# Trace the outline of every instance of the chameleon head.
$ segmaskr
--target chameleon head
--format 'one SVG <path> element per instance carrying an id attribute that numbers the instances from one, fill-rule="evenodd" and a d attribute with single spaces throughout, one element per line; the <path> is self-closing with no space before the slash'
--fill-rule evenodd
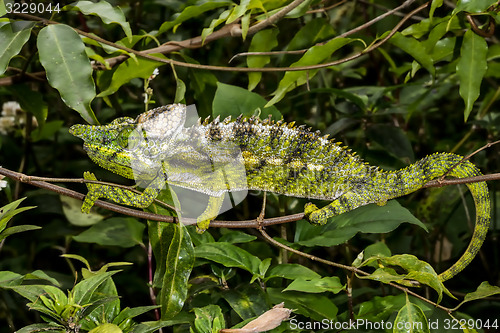
<path id="1" fill-rule="evenodd" d="M 127 117 L 116 119 L 108 125 L 97 126 L 76 124 L 72 126 L 68 132 L 84 140 L 84 149 L 92 160 L 102 167 L 127 178 L 139 180 L 154 178 L 161 168 L 161 162 L 168 151 L 169 143 L 175 142 L 175 138 L 182 130 L 185 119 L 185 106 L 180 104 L 173 104 L 151 110 L 140 115 L 135 120 Z"/>

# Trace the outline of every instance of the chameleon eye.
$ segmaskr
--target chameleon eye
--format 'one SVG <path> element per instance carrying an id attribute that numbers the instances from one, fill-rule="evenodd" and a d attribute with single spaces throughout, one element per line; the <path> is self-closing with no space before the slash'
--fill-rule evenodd
<path id="1" fill-rule="evenodd" d="M 134 150 L 139 146 L 141 138 L 139 132 L 133 128 L 129 127 L 122 130 L 118 135 L 116 139 L 118 144 L 123 148 L 129 151 L 133 151 Z"/>

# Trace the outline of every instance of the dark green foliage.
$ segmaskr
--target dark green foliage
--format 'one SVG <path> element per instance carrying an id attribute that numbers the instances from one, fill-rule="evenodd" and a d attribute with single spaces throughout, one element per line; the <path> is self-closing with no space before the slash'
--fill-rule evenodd
<path id="1" fill-rule="evenodd" d="M 134 117 L 146 110 L 144 92 L 152 107 L 177 102 L 196 105 L 200 116 L 256 115 L 309 126 L 334 136 L 373 165 L 395 170 L 436 151 L 466 155 L 500 138 L 499 104 L 500 48 L 492 28 L 499 20 L 497 2 L 492 0 L 447 2 L 435 0 L 408 19 L 388 40 L 383 40 L 404 16 L 425 2 L 418 0 L 375 23 L 359 30 L 352 30 L 400 5 L 401 1 L 332 1 L 310 0 L 263 28 L 252 28 L 294 2 L 278 0 L 246 1 L 81 1 L 58 12 L 37 11 L 30 14 L 62 24 L 48 25 L 34 18 L 12 14 L 0 21 L 0 102 L 17 101 L 22 110 L 9 109 L 0 115 L 0 174 L 7 169 L 32 176 L 77 178 L 90 169 L 100 181 L 122 183 L 127 181 L 94 165 L 81 149 L 81 143 L 67 132 L 77 122 L 108 123 L 117 117 Z M 265 231 L 282 243 L 319 258 L 363 269 L 369 276 L 335 268 L 275 247 L 253 230 L 211 229 L 198 235 L 193 227 L 125 217 L 98 208 L 90 216 L 78 214 L 81 201 L 63 200 L 52 192 L 3 177 L 0 186 L 0 332 L 120 332 L 188 332 L 205 333 L 244 324 L 282 301 L 293 310 L 292 319 L 274 331 L 312 331 L 298 325 L 324 320 L 347 324 L 350 318 L 389 323 L 427 322 L 420 331 L 442 332 L 449 315 L 434 304 L 442 297 L 440 305 L 453 310 L 453 316 L 473 328 L 494 331 L 498 328 L 500 269 L 499 240 L 498 180 L 488 181 L 492 202 L 492 225 L 483 248 L 483 255 L 443 287 L 434 277 L 458 258 L 469 242 L 475 213 L 469 192 L 451 188 L 422 190 L 383 207 L 367 206 L 338 217 L 335 223 L 316 228 L 303 221 L 266 227 Z M 266 218 L 301 213 L 307 200 L 267 194 Z M 253 192 L 236 208 L 221 215 L 219 220 L 238 221 L 256 218 L 261 210 L 262 195 Z M 498 144 L 478 153 L 471 159 L 486 175 L 500 171 Z M 283 68 L 330 63 L 350 57 L 347 62 L 302 71 L 236 72 L 239 67 Z M 432 304 L 379 281 L 407 283 L 409 277 L 428 287 L 409 288 Z M 151 50 L 167 42 L 152 53 L 158 60 L 144 58 L 128 49 Z M 175 213 L 155 204 L 150 211 L 175 217 Z M 284 54 L 246 55 L 242 52 L 299 51 Z M 85 193 L 85 185 L 59 182 L 66 187 Z M 159 199 L 171 204 L 175 201 L 166 190 Z M 166 64 L 160 60 L 170 59 L 189 64 Z M 219 71 L 197 65 L 229 67 Z M 150 80 L 154 69 L 159 67 L 159 75 Z M 459 299 L 447 297 L 448 290 Z M 121 271 L 109 270 L 118 265 Z"/>

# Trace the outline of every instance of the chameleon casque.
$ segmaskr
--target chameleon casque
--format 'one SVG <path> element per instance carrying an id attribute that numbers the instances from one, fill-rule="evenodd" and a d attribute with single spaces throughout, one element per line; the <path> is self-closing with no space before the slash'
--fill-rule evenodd
<path id="1" fill-rule="evenodd" d="M 462 156 L 446 153 L 438 153 L 430 155 L 403 169 L 392 171 L 383 171 L 362 161 L 359 157 L 338 143 L 304 127 L 281 121 L 261 120 L 255 117 L 247 118 L 206 120 L 186 127 L 186 105 L 174 104 L 154 109 L 139 115 L 135 120 L 131 118 L 119 118 L 104 126 L 75 125 L 70 128 L 70 133 L 84 140 L 84 148 L 92 160 L 102 167 L 127 178 L 139 180 L 138 186 L 146 188 L 141 194 L 125 189 L 105 185 L 86 183 L 89 190 L 81 210 L 87 213 L 98 198 L 105 198 L 118 203 L 143 208 L 149 206 L 166 184 L 175 185 L 207 194 L 209 198 L 206 210 L 197 220 L 198 229 L 202 231 L 208 228 L 210 221 L 218 215 L 224 196 L 227 192 L 247 190 L 262 190 L 290 196 L 332 201 L 321 209 L 310 203 L 305 206 L 305 218 L 313 224 L 325 224 L 329 218 L 370 203 L 382 205 L 388 200 L 414 192 L 430 180 L 438 178 L 449 171 L 449 176 L 460 178 L 481 175 L 480 171 L 470 161 L 462 161 Z M 488 230 L 490 215 L 489 193 L 485 182 L 467 184 L 476 205 L 476 223 L 472 239 L 465 253 L 452 267 L 438 276 L 443 281 L 449 279 L 465 268 L 479 251 Z M 93 174 L 86 172 L 85 179 L 97 180 Z"/>

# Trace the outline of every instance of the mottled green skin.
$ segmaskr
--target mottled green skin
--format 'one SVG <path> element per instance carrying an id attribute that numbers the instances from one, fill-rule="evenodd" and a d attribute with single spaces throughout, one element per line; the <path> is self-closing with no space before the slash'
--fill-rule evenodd
<path id="1" fill-rule="evenodd" d="M 137 179 L 139 173 L 146 189 L 142 195 L 108 186 L 88 184 L 89 192 L 81 210 L 88 211 L 98 198 L 106 198 L 119 203 L 140 207 L 147 207 L 167 183 L 205 193 L 210 196 L 209 206 L 198 220 L 199 230 L 205 230 L 220 208 L 223 194 L 228 191 L 251 190 L 262 190 L 290 196 L 327 200 L 332 202 L 321 209 L 310 203 L 305 206 L 305 218 L 316 224 L 325 224 L 329 218 L 370 203 L 385 204 L 388 200 L 414 192 L 430 180 L 438 178 L 450 170 L 449 176 L 460 178 L 481 175 L 480 171 L 469 161 L 461 161 L 463 157 L 446 153 L 430 155 L 403 169 L 394 171 L 383 171 L 364 162 L 349 150 L 339 144 L 301 126 L 297 127 L 292 123 L 276 122 L 254 118 L 246 119 L 242 118 L 208 121 L 187 128 L 183 128 L 185 107 L 179 103 L 152 110 L 139 116 L 136 120 L 121 118 L 105 126 L 74 125 L 69 132 L 85 140 L 84 148 L 95 162 L 107 169 L 128 178 Z M 479 250 L 487 233 L 490 216 L 489 196 L 486 182 L 467 184 L 476 204 L 476 225 L 471 242 L 465 253 L 451 268 L 439 275 L 443 281 L 453 277 L 470 263 Z M 141 141 L 130 134 L 134 128 L 140 128 L 139 132 L 146 138 Z M 213 165 L 230 165 L 221 172 L 212 172 Z M 92 174 L 86 173 L 85 178 L 96 179 Z M 238 165 L 244 166 L 243 181 L 241 171 Z"/>

